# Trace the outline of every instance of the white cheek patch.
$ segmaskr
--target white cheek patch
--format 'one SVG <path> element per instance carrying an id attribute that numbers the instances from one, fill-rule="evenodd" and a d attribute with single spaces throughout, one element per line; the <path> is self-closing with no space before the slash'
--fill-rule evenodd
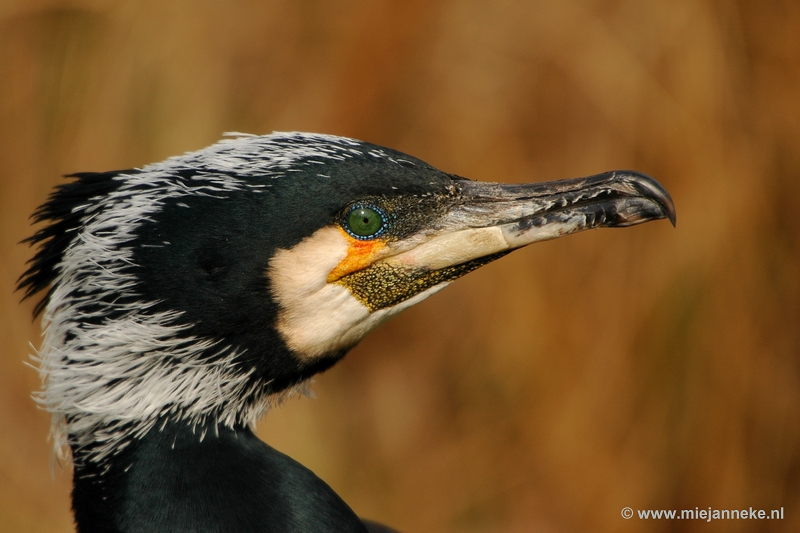
<path id="1" fill-rule="evenodd" d="M 447 286 L 449 282 L 439 283 L 395 305 L 372 312 L 352 294 L 345 284 L 327 282 L 330 274 L 347 256 L 350 243 L 339 227 L 329 226 L 319 230 L 291 249 L 278 251 L 270 262 L 267 274 L 270 278 L 273 295 L 280 308 L 277 323 L 277 330 L 289 348 L 302 359 L 314 359 L 352 347 L 378 326 L 393 316 Z M 480 228 L 471 228 L 437 235 L 412 247 L 383 259 L 385 263 L 405 268 L 437 270 L 536 242 L 551 239 L 583 229 L 585 220 L 580 217 L 566 217 L 566 219 L 541 226 L 523 227 L 516 223 Z"/>
<path id="2" fill-rule="evenodd" d="M 349 243 L 338 228 L 330 226 L 321 229 L 289 250 L 279 250 L 271 260 L 266 274 L 270 278 L 273 296 L 280 308 L 277 324 L 277 330 L 289 348 L 303 359 L 313 359 L 351 347 L 382 323 L 403 310 L 423 300 L 449 284 L 444 283 L 434 286 L 394 306 L 371 312 L 351 294 L 345 286 L 327 282 L 329 273 L 346 257 Z"/>

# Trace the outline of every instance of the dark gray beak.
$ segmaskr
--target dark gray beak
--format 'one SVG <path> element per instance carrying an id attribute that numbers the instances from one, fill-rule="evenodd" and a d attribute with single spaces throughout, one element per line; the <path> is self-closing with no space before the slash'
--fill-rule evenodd
<path id="1" fill-rule="evenodd" d="M 467 263 L 534 243 L 589 229 L 605 227 L 625 227 L 665 218 L 675 225 L 676 215 L 673 202 L 668 192 L 655 180 L 643 174 L 630 171 L 613 171 L 591 177 L 527 184 L 507 184 L 478 182 L 466 180 L 456 182 L 461 192 L 461 200 L 414 246 L 382 261 L 399 267 L 432 271 Z"/>

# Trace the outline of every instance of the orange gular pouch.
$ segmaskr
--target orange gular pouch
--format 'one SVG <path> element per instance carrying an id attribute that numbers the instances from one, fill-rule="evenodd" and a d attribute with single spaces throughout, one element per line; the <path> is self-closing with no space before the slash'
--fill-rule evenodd
<path id="1" fill-rule="evenodd" d="M 507 253 L 506 251 L 439 269 L 431 269 L 420 266 L 402 266 L 381 261 L 386 255 L 387 242 L 381 239 L 361 240 L 355 238 L 341 230 L 349 245 L 346 257 L 328 274 L 328 283 L 335 283 L 346 287 L 352 296 L 372 312 L 394 306 L 438 285 L 449 282 Z"/>
<path id="2" fill-rule="evenodd" d="M 386 246 L 386 242 L 379 238 L 367 240 L 361 240 L 353 237 L 343 229 L 339 229 L 348 243 L 348 249 L 345 257 L 329 274 L 327 279 L 328 283 L 332 283 L 347 275 L 365 268 L 374 263 L 376 259 Z"/>

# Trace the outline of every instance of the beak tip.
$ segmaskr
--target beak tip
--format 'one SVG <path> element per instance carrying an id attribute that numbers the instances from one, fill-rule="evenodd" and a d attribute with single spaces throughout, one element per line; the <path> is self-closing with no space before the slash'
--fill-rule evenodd
<path id="1" fill-rule="evenodd" d="M 655 179 L 645 174 L 633 171 L 623 171 L 619 173 L 624 175 L 624 180 L 629 182 L 639 193 L 653 201 L 659 205 L 663 213 L 664 217 L 668 219 L 673 226 L 676 227 L 676 211 L 674 203 L 668 191 Z"/>
<path id="2" fill-rule="evenodd" d="M 674 203 L 668 193 L 667 194 L 665 190 L 666 197 L 661 199 L 664 201 L 658 202 L 662 208 L 664 212 L 665 217 L 669 220 L 673 227 L 676 227 L 677 217 L 675 208 Z"/>

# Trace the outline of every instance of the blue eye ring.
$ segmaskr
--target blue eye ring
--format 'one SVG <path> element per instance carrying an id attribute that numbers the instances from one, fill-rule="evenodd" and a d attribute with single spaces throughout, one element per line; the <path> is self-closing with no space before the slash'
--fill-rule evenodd
<path id="1" fill-rule="evenodd" d="M 389 218 L 384 211 L 376 206 L 369 204 L 363 204 L 359 203 L 354 205 L 349 208 L 343 218 L 342 226 L 349 235 L 360 240 L 369 240 L 378 237 L 384 233 L 388 227 Z"/>

